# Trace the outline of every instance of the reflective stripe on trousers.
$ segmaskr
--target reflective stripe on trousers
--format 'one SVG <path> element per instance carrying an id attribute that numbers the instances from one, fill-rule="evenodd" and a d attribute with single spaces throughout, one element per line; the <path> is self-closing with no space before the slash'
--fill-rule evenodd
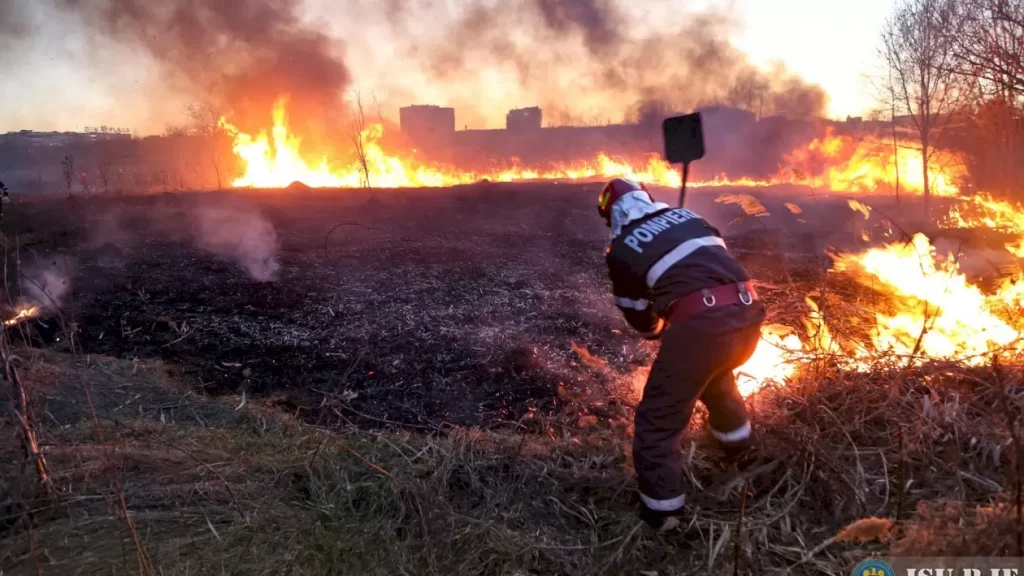
<path id="1" fill-rule="evenodd" d="M 682 508 L 685 504 L 686 498 L 685 493 L 672 498 L 662 499 L 661 500 L 652 498 L 641 493 L 640 497 L 645 506 L 652 510 L 662 512 L 671 512 Z"/>
<path id="2" fill-rule="evenodd" d="M 720 442 L 727 444 L 738 444 L 750 439 L 752 431 L 750 422 L 746 421 L 742 426 L 727 432 L 723 432 L 716 430 L 712 427 L 711 432 L 714 437 Z"/>

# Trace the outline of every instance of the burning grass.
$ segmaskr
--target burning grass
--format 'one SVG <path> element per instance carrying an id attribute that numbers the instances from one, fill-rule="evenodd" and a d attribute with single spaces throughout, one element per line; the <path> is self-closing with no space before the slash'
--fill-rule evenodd
<path id="1" fill-rule="evenodd" d="M 485 180 L 494 182 L 606 180 L 615 177 L 626 177 L 652 184 L 680 187 L 681 172 L 655 153 L 639 153 L 625 159 L 602 152 L 591 158 L 582 158 L 575 162 L 540 166 L 522 166 L 515 158 L 510 165 L 493 166 L 483 170 L 468 170 L 457 166 L 433 164 L 417 157 L 414 150 L 386 150 L 380 145 L 385 130 L 382 123 L 359 122 L 354 153 L 357 157 L 347 163 L 326 155 L 316 158 L 303 154 L 301 136 L 289 131 L 286 98 L 280 98 L 270 112 L 271 126 L 255 134 L 244 133 L 225 118 L 220 119 L 217 126 L 233 139 L 233 150 L 245 170 L 231 184 L 236 187 L 283 188 L 297 182 L 314 187 L 444 187 L 468 184 Z M 689 183 L 692 188 L 715 187 L 760 188 L 781 185 L 798 185 L 820 190 L 868 194 L 893 192 L 895 182 L 900 182 L 904 193 L 923 194 L 923 158 L 918 146 L 910 141 L 899 141 L 895 153 L 892 143 L 837 134 L 828 126 L 818 136 L 796 147 L 783 158 L 776 174 L 765 179 L 722 174 Z M 957 152 L 937 149 L 933 156 L 929 177 L 934 196 L 957 196 L 966 173 L 963 160 Z"/>

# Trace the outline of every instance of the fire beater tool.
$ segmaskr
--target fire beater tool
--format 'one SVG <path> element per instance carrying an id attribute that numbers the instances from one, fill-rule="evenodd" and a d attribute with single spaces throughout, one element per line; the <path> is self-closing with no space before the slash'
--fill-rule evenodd
<path id="1" fill-rule="evenodd" d="M 682 180 L 678 206 L 682 209 L 685 199 L 685 195 L 690 163 L 705 156 L 705 146 L 702 127 L 702 118 L 699 112 L 694 113 L 667 118 L 662 123 L 665 148 L 665 158 L 669 163 L 682 163 Z"/>

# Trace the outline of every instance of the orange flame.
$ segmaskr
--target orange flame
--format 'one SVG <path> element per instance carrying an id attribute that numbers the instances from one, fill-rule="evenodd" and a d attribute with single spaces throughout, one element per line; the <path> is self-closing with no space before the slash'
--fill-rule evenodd
<path id="1" fill-rule="evenodd" d="M 834 191 L 868 193 L 893 191 L 898 180 L 901 191 L 916 194 L 924 194 L 924 162 L 920 146 L 910 141 L 897 140 L 895 151 L 892 141 L 873 141 L 835 134 L 834 129 L 828 128 L 824 137 L 814 139 L 805 147 L 799 147 L 786 156 L 783 169 L 775 180 L 779 182 L 802 183 L 814 188 Z M 966 173 L 964 162 L 958 154 L 944 150 L 932 150 L 929 162 L 929 187 L 935 196 L 955 196 L 959 194 L 958 182 Z"/>
<path id="2" fill-rule="evenodd" d="M 1021 353 L 1020 326 L 1008 319 L 1007 307 L 1024 302 L 1024 282 L 1019 286 L 1008 281 L 990 294 L 968 281 L 953 257 L 939 257 L 927 237 L 918 234 L 909 244 L 892 244 L 839 258 L 834 269 L 846 272 L 890 297 L 891 307 L 875 313 L 876 326 L 868 342 L 839 342 L 815 302 L 808 297 L 803 336 L 781 326 L 765 326 L 756 354 L 736 372 L 742 395 L 749 396 L 771 381 L 783 384 L 797 373 L 801 354 L 840 354 L 848 367 L 865 370 L 875 358 L 900 355 L 923 359 L 955 359 L 973 363 L 986 361 L 985 355 L 997 350 Z M 539 168 L 514 165 L 507 168 L 476 172 L 425 163 L 410 157 L 386 153 L 381 146 L 383 127 L 375 123 L 359 135 L 365 162 L 333 167 L 326 157 L 308 161 L 300 153 L 301 139 L 289 133 L 283 100 L 274 107 L 272 131 L 249 136 L 222 118 L 219 125 L 234 138 L 234 150 L 244 164 L 244 173 L 232 183 L 236 186 L 284 187 L 298 180 L 312 187 L 360 187 L 369 184 L 380 187 L 441 187 L 480 181 L 569 180 L 622 177 L 673 187 L 680 186 L 679 170 L 652 154 L 632 162 L 603 153 L 591 160 Z M 898 179 L 902 193 L 924 193 L 922 153 L 909 142 L 872 142 L 828 132 L 791 152 L 775 177 L 764 179 L 719 177 L 690 183 L 694 187 L 730 186 L 751 187 L 796 184 L 830 191 L 862 193 L 889 193 Z M 1020 237 L 1006 248 L 1016 255 L 1024 255 L 1024 210 L 984 195 L 962 200 L 946 220 L 946 226 L 978 225 L 1011 230 Z M 964 168 L 957 154 L 935 150 L 929 176 L 931 193 L 938 196 L 957 196 Z M 756 212 L 756 206 L 741 194 L 727 199 Z M 850 207 L 871 219 L 871 208 L 852 200 Z M 802 211 L 793 204 L 789 210 L 797 215 Z"/>
<path id="3" fill-rule="evenodd" d="M 939 222 L 940 226 L 947 228 L 985 228 L 1015 235 L 1016 239 L 1005 243 L 1005 248 L 1009 253 L 1018 258 L 1024 258 L 1024 207 L 1007 201 L 997 199 L 986 193 L 982 193 L 971 197 L 960 198 L 958 204 L 954 204 L 946 217 Z"/>
<path id="4" fill-rule="evenodd" d="M 838 342 L 825 319 L 811 298 L 805 300 L 810 312 L 804 317 L 806 336 L 802 339 L 783 327 L 765 327 L 756 355 L 737 372 L 741 393 L 746 397 L 770 382 L 783 384 L 798 371 L 800 357 L 807 354 L 836 354 L 831 360 L 849 369 L 869 370 L 874 361 L 901 357 L 908 361 L 948 360 L 977 366 L 989 362 L 992 354 L 1020 358 L 1024 353 L 1024 320 L 1017 312 L 1024 303 L 1024 284 L 1015 277 L 1002 278 L 993 289 L 985 290 L 968 280 L 954 254 L 939 254 L 926 235 L 917 234 L 908 242 L 898 242 L 838 257 L 833 270 L 846 273 L 887 297 L 888 305 L 874 313 L 874 326 L 866 342 Z M 1006 243 L 1007 252 L 1024 258 L 1024 210 L 1012 203 L 981 194 L 970 198 L 961 198 L 941 224 L 946 227 L 982 227 L 1014 234 L 1016 238 Z M 870 208 L 851 199 L 850 208 L 870 218 Z"/>
<path id="5" fill-rule="evenodd" d="M 312 187 L 333 187 L 342 186 L 342 180 L 327 167 L 327 158 L 321 158 L 318 164 L 311 165 L 299 155 L 301 139 L 288 133 L 284 100 L 279 100 L 273 110 L 272 144 L 265 131 L 261 131 L 256 138 L 242 132 L 223 118 L 219 122 L 219 126 L 234 139 L 233 150 L 242 160 L 247 168 L 244 175 L 234 180 L 233 185 L 237 187 L 257 186 L 269 188 L 284 187 L 296 181 L 300 181 Z"/>
<path id="6" fill-rule="evenodd" d="M 24 307 L 18 311 L 14 317 L 4 321 L 4 326 L 13 326 L 25 320 L 35 317 L 38 313 L 38 307 L 33 306 L 31 307 Z"/>
<path id="7" fill-rule="evenodd" d="M 870 281 L 892 297 L 892 311 L 875 313 L 877 326 L 872 337 L 875 350 L 902 355 L 913 355 L 927 358 L 958 360 L 973 364 L 988 362 L 988 353 L 999 349 L 1017 353 L 1024 351 L 1020 338 L 1022 328 L 1004 317 L 1007 307 L 1019 303 L 1021 290 L 1008 280 L 992 294 L 987 294 L 979 287 L 969 282 L 952 254 L 940 259 L 926 235 L 916 234 L 910 243 L 896 243 L 837 260 L 836 269 L 850 271 L 856 276 Z"/>
<path id="8" fill-rule="evenodd" d="M 788 327 L 779 325 L 767 325 L 762 328 L 761 339 L 752 357 L 735 371 L 738 390 L 744 398 L 748 397 L 769 383 L 784 384 L 796 373 L 797 366 L 793 361 L 792 355 L 803 351 L 803 345 L 798 336 Z"/>
<path id="9" fill-rule="evenodd" d="M 219 126 L 233 138 L 233 150 L 244 164 L 244 173 L 233 181 L 235 187 L 279 188 L 298 181 L 312 187 L 363 187 L 368 177 L 370 185 L 378 187 L 439 187 L 473 183 L 483 180 L 506 182 L 533 180 L 567 180 L 572 181 L 626 177 L 652 184 L 679 187 L 682 179 L 678 168 L 664 161 L 655 153 L 628 160 L 600 152 L 595 159 L 545 167 L 526 167 L 514 163 L 511 167 L 484 171 L 463 170 L 450 166 L 435 165 L 385 152 L 380 143 L 384 133 L 383 125 L 373 124 L 361 132 L 360 141 L 366 163 L 365 169 L 359 162 L 333 167 L 326 157 L 307 159 L 300 154 L 301 138 L 289 132 L 285 100 L 281 98 L 274 106 L 270 134 L 262 130 L 255 136 L 243 132 L 222 117 Z M 796 149 L 786 156 L 783 166 L 775 176 L 767 179 L 717 177 L 689 182 L 691 187 L 763 187 L 784 184 L 806 186 L 829 191 L 865 193 L 889 192 L 898 175 L 903 192 L 921 193 L 923 189 L 921 152 L 907 142 L 898 142 L 898 153 L 894 153 L 891 143 L 874 143 L 837 135 L 829 128 L 824 136 Z M 935 168 L 930 171 L 930 185 L 935 195 L 948 196 L 957 194 L 956 180 L 963 175 L 963 164 L 953 153 L 936 151 L 933 156 Z"/>
<path id="10" fill-rule="evenodd" d="M 544 171 L 517 166 L 488 172 L 461 171 L 450 167 L 433 166 L 385 153 L 380 144 L 384 129 L 381 124 L 374 124 L 362 131 L 360 136 L 366 169 L 358 162 L 339 167 L 331 167 L 326 156 L 314 162 L 307 162 L 300 154 L 301 139 L 289 133 L 284 100 L 278 100 L 273 111 L 273 125 L 270 137 L 263 131 L 254 137 L 241 131 L 222 117 L 219 124 L 233 139 L 233 150 L 244 163 L 245 173 L 233 181 L 233 187 L 279 188 L 298 181 L 312 187 L 364 187 L 367 174 L 371 185 L 379 187 L 441 187 L 477 182 L 485 179 L 500 182 L 531 180 L 580 180 L 594 178 L 628 177 L 641 181 L 677 187 L 682 183 L 679 171 L 653 154 L 646 156 L 643 162 L 632 164 L 623 159 L 600 154 L 594 162 L 582 162 L 570 165 L 556 165 Z"/>
<path id="11" fill-rule="evenodd" d="M 994 353 L 1015 358 L 1024 354 L 1024 321 L 1011 313 L 1024 303 L 1024 283 L 1006 280 L 990 294 L 969 282 L 952 256 L 940 258 L 926 236 L 918 234 L 908 243 L 896 243 L 839 258 L 834 269 L 851 273 L 859 280 L 888 296 L 890 301 L 888 310 L 875 312 L 875 325 L 867 342 L 858 342 L 853 346 L 841 346 L 832 336 L 828 325 L 812 301 L 806 300 L 812 311 L 804 318 L 809 337 L 802 339 L 784 327 L 766 326 L 754 356 L 736 372 L 741 394 L 746 398 L 771 382 L 783 385 L 798 372 L 801 360 L 809 355 L 826 354 L 836 363 L 848 369 L 870 370 L 874 362 L 899 357 L 909 361 L 946 360 L 972 365 L 986 365 Z"/>

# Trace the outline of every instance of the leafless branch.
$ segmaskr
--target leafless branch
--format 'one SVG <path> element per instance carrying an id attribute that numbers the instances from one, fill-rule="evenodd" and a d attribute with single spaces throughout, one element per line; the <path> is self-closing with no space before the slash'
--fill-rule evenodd
<path id="1" fill-rule="evenodd" d="M 371 188 L 366 146 L 366 134 L 367 126 L 365 112 L 361 93 L 357 90 L 355 94 L 349 127 L 349 133 L 357 156 L 357 160 L 361 168 L 363 176 L 363 186 L 367 189 Z"/>
<path id="2" fill-rule="evenodd" d="M 898 5 L 893 15 L 885 24 L 882 34 L 882 53 L 890 72 L 887 89 L 892 102 L 893 121 L 898 110 L 909 117 L 921 143 L 923 188 L 925 199 L 925 220 L 930 220 L 932 155 L 936 139 L 962 111 L 966 92 L 961 82 L 962 78 L 952 71 L 954 39 L 962 21 L 962 11 L 957 0 L 906 0 Z"/>

